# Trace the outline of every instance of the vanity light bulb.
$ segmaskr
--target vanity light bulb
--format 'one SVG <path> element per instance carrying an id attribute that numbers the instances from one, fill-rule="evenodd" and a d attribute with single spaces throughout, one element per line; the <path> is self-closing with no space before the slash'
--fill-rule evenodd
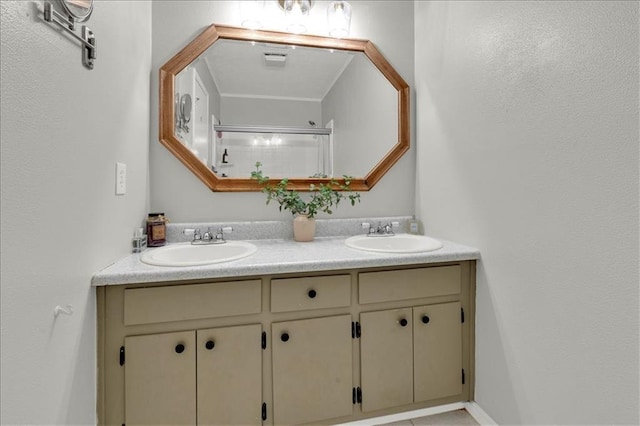
<path id="1" fill-rule="evenodd" d="M 262 28 L 263 25 L 262 20 L 264 14 L 265 0 L 241 0 L 239 2 L 241 22 L 241 26 L 248 29 L 256 30 Z"/>
<path id="2" fill-rule="evenodd" d="M 327 18 L 329 30 L 329 35 L 336 38 L 342 38 L 348 36 L 350 31 L 351 9 L 351 5 L 345 1 L 334 1 L 329 6 L 327 10 Z"/>
<path id="3" fill-rule="evenodd" d="M 301 34 L 307 32 L 306 21 L 308 17 L 311 4 L 309 0 L 285 0 L 283 8 L 284 8 L 287 31 L 296 34 Z"/>

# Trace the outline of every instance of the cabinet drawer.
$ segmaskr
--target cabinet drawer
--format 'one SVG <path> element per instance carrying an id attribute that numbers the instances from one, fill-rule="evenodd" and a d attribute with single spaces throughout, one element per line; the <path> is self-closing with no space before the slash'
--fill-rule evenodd
<path id="1" fill-rule="evenodd" d="M 359 273 L 359 302 L 363 304 L 412 299 L 448 295 L 460 293 L 461 283 L 461 267 L 457 265 L 447 266 L 364 273 Z"/>
<path id="2" fill-rule="evenodd" d="M 337 275 L 335 276 L 326 276 L 284 279 L 274 279 L 271 283 L 271 312 L 287 312 L 292 311 L 350 306 L 351 300 L 351 279 L 350 275 Z"/>
<path id="3" fill-rule="evenodd" d="M 125 289 L 124 294 L 124 325 L 132 325 L 209 318 L 258 313 L 261 312 L 261 280 L 239 281 L 133 289 Z"/>

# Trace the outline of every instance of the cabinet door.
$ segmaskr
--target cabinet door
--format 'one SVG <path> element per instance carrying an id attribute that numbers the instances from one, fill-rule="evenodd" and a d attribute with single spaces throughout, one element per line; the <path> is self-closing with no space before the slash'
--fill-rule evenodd
<path id="1" fill-rule="evenodd" d="M 175 425 L 196 425 L 195 332 L 183 332 L 125 337 L 126 360 L 125 365 L 125 421 L 128 426 L 141 424 L 156 425 L 170 424 Z"/>
<path id="2" fill-rule="evenodd" d="M 362 333 L 360 338 L 361 350 L 361 368 L 362 410 L 366 412 L 413 403 L 413 362 L 412 339 L 412 312 L 411 308 L 382 311 L 362 313 L 360 319 Z"/>
<path id="3" fill-rule="evenodd" d="M 351 415 L 353 411 L 352 394 L 353 385 L 351 319 L 350 314 L 330 317 L 277 323 L 272 323 L 273 378 L 274 424 L 298 424 Z"/>
<path id="4" fill-rule="evenodd" d="M 262 371 L 261 324 L 202 330 L 197 330 L 197 397 L 198 425 L 258 425 L 262 423 L 261 413 L 262 399 Z"/>
<path id="5" fill-rule="evenodd" d="M 414 385 L 415 403 L 462 393 L 462 341 L 461 304 L 457 302 L 418 307 L 414 308 Z"/>

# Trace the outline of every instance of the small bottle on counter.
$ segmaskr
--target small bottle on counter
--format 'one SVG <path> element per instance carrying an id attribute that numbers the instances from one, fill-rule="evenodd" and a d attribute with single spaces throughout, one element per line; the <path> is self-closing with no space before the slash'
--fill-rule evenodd
<path id="1" fill-rule="evenodd" d="M 166 245 L 166 220 L 163 213 L 149 213 L 147 220 L 147 247 L 158 247 Z"/>
<path id="2" fill-rule="evenodd" d="M 147 243 L 147 235 L 144 234 L 143 228 L 138 228 L 134 230 L 134 235 L 132 241 L 132 247 L 133 245 L 132 252 L 135 253 L 141 253 L 143 249 Z"/>

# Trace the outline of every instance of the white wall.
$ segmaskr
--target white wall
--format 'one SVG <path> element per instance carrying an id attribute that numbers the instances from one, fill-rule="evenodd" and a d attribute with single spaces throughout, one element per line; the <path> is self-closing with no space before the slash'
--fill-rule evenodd
<path id="1" fill-rule="evenodd" d="M 183 47 L 212 23 L 231 25 L 239 25 L 238 6 L 235 1 L 167 1 L 153 2 L 153 35 L 152 114 L 150 160 L 150 182 L 151 210 L 164 211 L 172 221 L 255 220 L 287 219 L 291 217 L 290 212 L 279 212 L 275 205 L 266 206 L 264 193 L 213 193 L 158 142 L 158 97 L 157 93 L 158 79 L 157 70 Z M 359 0 L 353 2 L 352 37 L 371 39 L 411 87 L 413 83 L 414 62 L 413 47 L 413 1 L 397 1 Z M 361 203 L 354 207 L 346 206 L 337 210 L 332 217 L 352 217 L 386 215 L 412 215 L 414 210 L 415 176 L 415 148 L 411 149 L 382 180 L 369 193 L 363 193 Z M 311 11 L 312 25 L 310 33 L 320 34 L 326 22 L 326 11 L 329 1 L 317 1 Z"/>
<path id="2" fill-rule="evenodd" d="M 321 101 L 254 98 L 227 96 L 221 96 L 221 119 L 223 124 L 230 125 L 266 125 L 292 127 L 310 127 L 308 120 L 322 122 Z"/>
<path id="3" fill-rule="evenodd" d="M 334 120 L 334 175 L 339 177 L 344 175 L 357 176 L 366 176 L 373 168 L 392 148 L 398 141 L 398 92 L 364 54 L 356 54 L 324 98 L 322 104 L 322 112 L 323 124 Z"/>
<path id="4" fill-rule="evenodd" d="M 90 71 L 82 67 L 80 46 L 41 18 L 42 2 L 0 1 L 1 20 L 1 222 L 1 424 L 96 424 L 96 323 L 95 292 L 90 286 L 91 274 L 130 252 L 133 228 L 141 225 L 147 207 L 151 3 L 144 1 L 116 2 L 98 1 L 88 26 L 95 31 L 98 49 L 95 69 Z M 118 160 L 127 164 L 127 194 L 115 197 L 115 164 Z M 73 304 L 74 315 L 54 318 L 53 311 L 57 304 Z"/>
<path id="5" fill-rule="evenodd" d="M 416 71 L 418 154 L 418 210 L 429 234 L 478 247 L 482 254 L 478 275 L 476 401 L 500 424 L 638 424 L 638 314 L 638 225 L 638 148 L 638 2 L 421 2 L 416 2 Z"/>

